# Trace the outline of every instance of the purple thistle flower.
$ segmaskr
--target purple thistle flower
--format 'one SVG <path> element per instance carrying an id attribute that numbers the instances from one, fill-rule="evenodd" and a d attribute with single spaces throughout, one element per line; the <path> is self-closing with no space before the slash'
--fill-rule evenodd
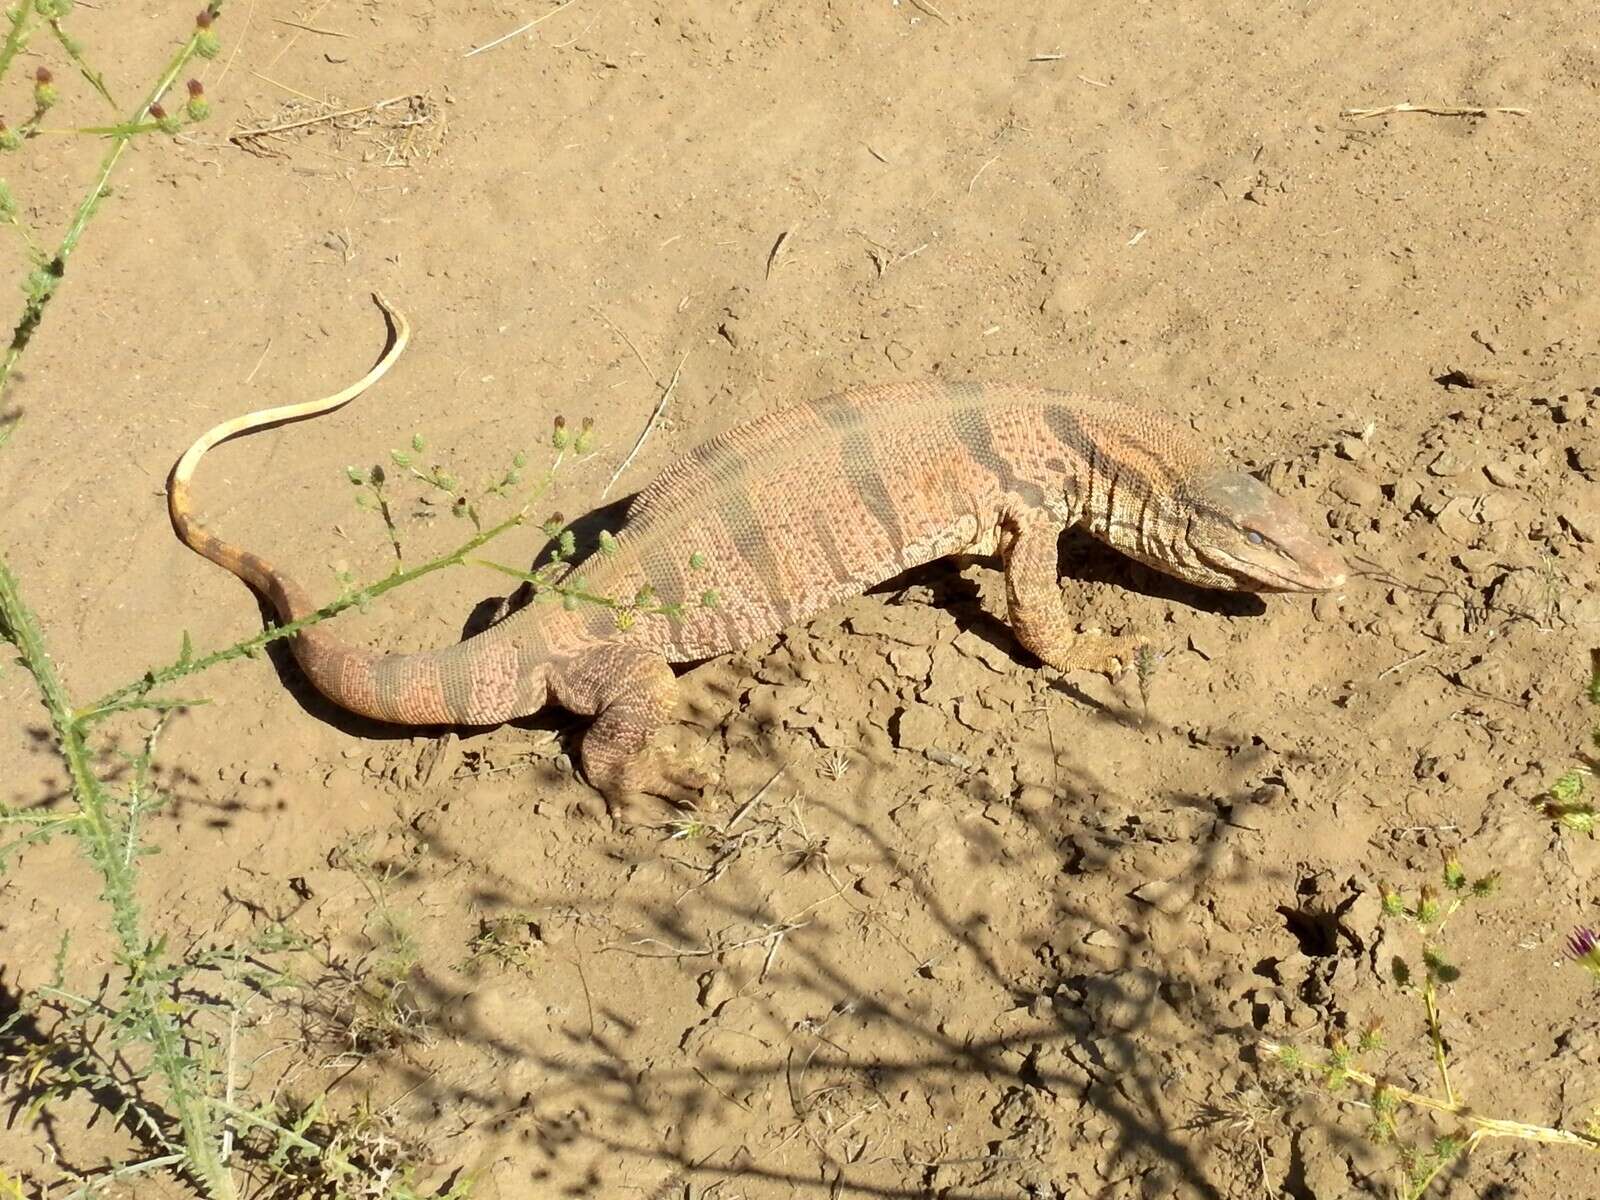
<path id="1" fill-rule="evenodd" d="M 1566 955 L 1600 979 L 1600 934 L 1588 927 L 1581 926 L 1574 929 L 1566 941 Z"/>

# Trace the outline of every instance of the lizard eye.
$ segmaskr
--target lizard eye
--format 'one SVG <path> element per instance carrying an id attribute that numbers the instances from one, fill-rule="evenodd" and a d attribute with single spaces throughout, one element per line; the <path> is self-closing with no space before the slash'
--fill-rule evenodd
<path id="1" fill-rule="evenodd" d="M 1254 545 L 1263 545 L 1265 539 L 1261 533 L 1253 529 L 1251 530 L 1246 530 L 1246 537 L 1249 542 Z"/>

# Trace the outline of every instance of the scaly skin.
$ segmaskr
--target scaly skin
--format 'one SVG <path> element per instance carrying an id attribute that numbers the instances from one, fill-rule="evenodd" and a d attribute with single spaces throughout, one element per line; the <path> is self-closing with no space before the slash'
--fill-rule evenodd
<path id="1" fill-rule="evenodd" d="M 681 615 L 641 615 L 625 633 L 605 608 L 529 605 L 462 644 L 428 653 L 380 655 L 349 646 L 322 624 L 301 631 L 291 644 L 302 671 L 334 703 L 379 720 L 410 725 L 487 725 L 526 715 L 552 702 L 595 719 L 581 740 L 584 774 L 613 803 L 639 791 L 685 801 L 707 780 L 650 753 L 651 738 L 674 710 L 677 686 L 669 664 L 697 661 L 752 644 L 914 566 L 954 553 L 1000 553 L 1005 570 L 1009 620 L 1021 644 L 1052 668 L 1116 671 L 1130 649 L 1124 641 L 1076 634 L 1059 592 L 1055 546 L 1061 530 L 1075 525 L 1149 566 L 1199 586 L 1242 591 L 1314 592 L 1338 588 L 1347 578 L 1343 560 L 1278 497 L 1254 479 L 1220 464 L 1187 429 L 1165 415 L 1120 403 L 1008 383 L 920 382 L 863 387 L 768 414 L 734 428 L 667 469 L 632 505 L 614 554 L 594 557 L 579 568 L 591 593 L 626 598 L 647 583 Z M 285 622 L 305 616 L 316 607 L 303 590 L 261 558 L 220 541 L 192 520 L 186 485 L 201 454 L 219 439 L 212 431 L 175 467 L 168 505 L 184 542 L 262 591 Z M 254 414 L 218 428 L 228 435 L 265 423 Z M 708 589 L 719 598 L 713 607 L 699 603 Z"/>

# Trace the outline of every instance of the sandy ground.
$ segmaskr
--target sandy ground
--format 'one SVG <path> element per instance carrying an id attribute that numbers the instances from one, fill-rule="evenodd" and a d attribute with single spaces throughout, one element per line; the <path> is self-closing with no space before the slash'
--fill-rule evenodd
<path id="1" fill-rule="evenodd" d="M 423 430 L 437 456 L 477 479 L 546 437 L 555 413 L 597 418 L 601 450 L 561 478 L 551 508 L 590 510 L 681 364 L 668 410 L 613 496 L 741 417 L 857 383 L 922 375 L 1031 381 L 1155 403 L 1186 417 L 1321 521 L 1366 570 L 1339 595 L 1259 601 L 1190 591 L 1073 540 L 1062 562 L 1085 622 L 1148 633 L 1165 653 L 1146 702 L 1135 681 L 1052 677 L 1007 640 L 996 563 L 944 563 L 686 676 L 685 741 L 718 766 L 700 837 L 608 825 L 568 765 L 578 724 L 559 715 L 440 742 L 332 713 L 280 660 L 230 662 L 193 686 L 215 701 L 172 722 L 157 763 L 173 801 L 146 828 L 145 916 L 178 946 L 236 943 L 284 919 L 313 947 L 291 961 L 310 989 L 245 1011 L 237 1059 L 252 1094 L 370 1110 L 435 1188 L 475 1170 L 479 1196 L 1334 1197 L 1389 1194 L 1388 1157 L 1361 1143 L 1364 1116 L 1253 1066 L 1261 1036 L 1306 1044 L 1386 1016 L 1378 1070 L 1422 1089 L 1433 1083 L 1419 1007 L 1385 982 L 1407 935 L 1379 921 L 1378 882 L 1416 888 L 1455 846 L 1470 871 L 1503 870 L 1503 895 L 1455 919 L 1445 1026 L 1460 1088 L 1483 1113 L 1577 1125 L 1600 1095 L 1591 982 L 1560 958 L 1561 939 L 1594 914 L 1589 843 L 1559 841 L 1530 801 L 1583 743 L 1586 647 L 1600 642 L 1600 226 L 1600 49 L 1587 5 L 1084 3 L 858 3 L 285 4 L 232 2 L 204 77 L 217 114 L 190 138 L 141 146 L 87 239 L 4 407 L 22 423 L 0 463 L 1 536 L 76 697 L 89 698 L 194 645 L 224 645 L 261 627 L 250 592 L 173 540 L 160 495 L 166 469 L 199 430 L 244 410 L 326 394 L 366 370 L 383 343 L 373 286 L 410 314 L 417 337 L 387 382 L 347 411 L 219 450 L 197 486 L 212 523 L 332 596 L 337 566 L 368 577 L 387 569 L 385 537 L 343 476 Z M 74 928 L 68 976 L 92 990 L 105 948 L 93 881 L 65 839 L 28 855 L 0 881 L 0 1005 L 48 979 L 62 927 Z M 79 1097 L 28 1116 L 13 1073 L 0 1153 L 34 1184 L 150 1153 Z M 368 645 L 444 645 L 503 578 L 457 570 L 341 620 Z M 1489 1143 L 1442 1196 L 1600 1195 L 1600 1169 L 1580 1152 Z M 119 96 L 137 94 L 187 19 L 149 0 L 76 14 Z M 0 800 L 56 805 L 62 782 L 26 675 L 0 670 Z M 84 186 L 98 148 L 64 139 L 30 146 L 11 182 L 42 225 Z M 1525 107 L 1526 115 L 1341 117 L 1341 109 L 1404 102 Z M 458 526 L 406 498 L 399 511 L 411 555 L 448 548 Z M 409 96 L 402 104 L 233 145 L 228 133 Z M 541 15 L 538 26 L 477 56 L 463 53 Z M 383 965 L 408 944 L 407 971 L 385 989 Z M 499 550 L 523 562 L 538 548 L 531 532 Z"/>

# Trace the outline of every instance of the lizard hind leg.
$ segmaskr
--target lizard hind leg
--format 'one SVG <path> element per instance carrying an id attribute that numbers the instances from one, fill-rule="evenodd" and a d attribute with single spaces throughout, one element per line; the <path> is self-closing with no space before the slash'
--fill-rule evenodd
<path id="1" fill-rule="evenodd" d="M 665 658 L 647 648 L 621 645 L 593 647 L 552 672 L 552 690 L 557 701 L 574 712 L 597 714 L 582 738 L 580 750 L 584 775 L 614 811 L 641 794 L 652 795 L 680 806 L 693 806 L 713 775 L 699 766 L 664 754 L 652 744 L 657 733 L 673 716 L 677 699 L 677 681 Z"/>

